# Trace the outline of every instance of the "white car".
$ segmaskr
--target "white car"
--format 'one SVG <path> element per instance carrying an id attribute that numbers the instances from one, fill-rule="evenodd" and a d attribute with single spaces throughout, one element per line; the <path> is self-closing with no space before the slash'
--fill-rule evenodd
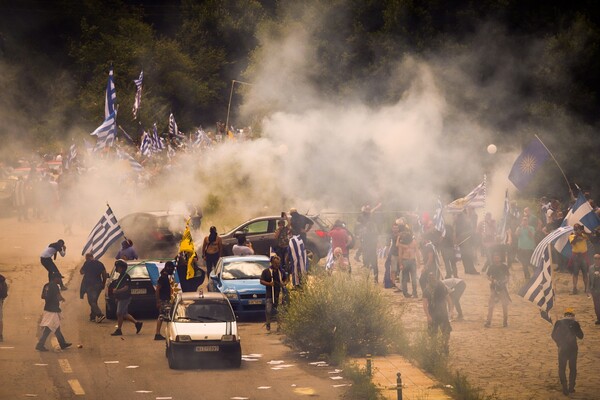
<path id="1" fill-rule="evenodd" d="M 184 368 L 193 361 L 213 358 L 217 357 L 225 360 L 230 367 L 240 368 L 242 354 L 236 319 L 229 301 L 226 296 L 220 293 L 210 292 L 205 293 L 200 290 L 196 292 L 186 292 L 178 294 L 167 321 L 166 354 L 170 368 L 175 369 Z"/>

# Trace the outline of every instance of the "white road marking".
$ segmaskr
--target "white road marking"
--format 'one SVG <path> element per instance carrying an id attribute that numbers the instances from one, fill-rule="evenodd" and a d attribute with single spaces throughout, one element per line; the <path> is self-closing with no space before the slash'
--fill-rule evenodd
<path id="1" fill-rule="evenodd" d="M 330 374 L 337 374 L 343 372 L 343 370 L 339 369 L 335 369 L 332 371 L 327 372 Z"/>
<path id="2" fill-rule="evenodd" d="M 136 393 L 144 393 L 142 394 L 152 393 L 152 391 L 144 390 L 137 390 Z"/>
<path id="3" fill-rule="evenodd" d="M 105 364 L 117 364 L 120 362 L 118 361 L 104 361 Z"/>
<path id="4" fill-rule="evenodd" d="M 259 358 L 263 356 L 263 354 L 258 354 L 252 353 L 254 354 L 245 355 L 246 357 Z"/>
<path id="5" fill-rule="evenodd" d="M 46 366 L 49 364 L 39 363 L 35 363 L 34 366 Z"/>
<path id="6" fill-rule="evenodd" d="M 25 397 L 38 397 L 38 395 L 36 394 L 25 394 Z"/>
<path id="7" fill-rule="evenodd" d="M 135 365 L 130 365 L 125 368 L 129 369 L 132 369 L 139 368 L 139 366 Z"/>
<path id="8" fill-rule="evenodd" d="M 332 386 L 332 387 L 337 388 L 339 387 L 352 386 L 351 384 L 335 384 L 333 385 Z"/>
<path id="9" fill-rule="evenodd" d="M 250 398 L 246 397 L 232 397 L 229 399 L 234 400 L 247 400 Z"/>
<path id="10" fill-rule="evenodd" d="M 268 362 L 267 363 L 267 364 L 274 365 L 282 364 L 285 362 L 282 360 L 273 360 Z"/>
<path id="11" fill-rule="evenodd" d="M 172 397 L 156 397 L 156 400 L 172 400 Z"/>
<path id="12" fill-rule="evenodd" d="M 85 395 L 85 391 L 83 389 L 81 385 L 77 379 L 69 379 L 68 382 L 75 395 Z"/>
<path id="13" fill-rule="evenodd" d="M 256 388 L 262 390 L 270 389 L 272 387 L 270 386 L 260 386 Z"/>
<path id="14" fill-rule="evenodd" d="M 12 346 L 1 346 L 0 349 L 14 349 L 14 347 Z"/>
<path id="15" fill-rule="evenodd" d="M 64 374 L 65 373 L 72 373 L 73 371 L 68 360 L 69 359 L 59 359 L 57 360 Z"/>
<path id="16" fill-rule="evenodd" d="M 330 379 L 335 380 L 340 380 L 344 378 L 341 376 L 333 376 L 331 377 L 330 378 Z"/>

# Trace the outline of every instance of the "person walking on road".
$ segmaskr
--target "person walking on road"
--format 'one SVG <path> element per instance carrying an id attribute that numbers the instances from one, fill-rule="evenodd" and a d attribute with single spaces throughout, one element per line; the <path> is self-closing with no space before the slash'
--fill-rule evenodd
<path id="1" fill-rule="evenodd" d="M 466 283 L 464 280 L 457 278 L 448 278 L 441 280 L 448 290 L 451 302 L 450 311 L 451 316 L 454 312 L 455 308 L 457 313 L 456 321 L 462 321 L 464 318 L 461 305 L 460 300 L 466 288 Z"/>
<path id="2" fill-rule="evenodd" d="M 509 276 L 509 270 L 507 265 L 501 262 L 501 255 L 496 251 L 492 256 L 492 263 L 487 271 L 487 276 L 490 281 L 490 296 L 488 306 L 488 313 L 486 322 L 484 326 L 488 329 L 491 325 L 491 322 L 496 302 L 500 301 L 502 305 L 503 315 L 503 327 L 508 327 L 508 306 L 510 299 L 507 287 Z"/>
<path id="3" fill-rule="evenodd" d="M 53 272 L 50 277 L 50 282 L 45 285 L 42 293 L 42 297 L 45 301 L 44 309 L 40 325 L 43 329 L 43 330 L 35 349 L 42 352 L 45 352 L 49 350 L 44 346 L 46 341 L 51 332 L 54 333 L 59 343 L 61 349 L 65 349 L 71 346 L 73 344 L 66 341 L 60 329 L 62 316 L 61 315 L 60 302 L 65 301 L 60 292 L 61 275 L 57 272 Z"/>
<path id="4" fill-rule="evenodd" d="M 56 265 L 52 259 L 56 260 L 57 254 L 58 252 L 63 258 L 66 253 L 66 249 L 65 242 L 61 239 L 57 240 L 59 241 L 49 244 L 47 248 L 41 253 L 40 258 L 41 263 L 48 272 L 48 280 L 50 281 L 53 273 L 56 272 L 60 276 L 60 280 L 59 284 L 61 290 L 67 290 L 67 287 L 63 284 L 62 277 Z"/>
<path id="5" fill-rule="evenodd" d="M 266 327 L 267 332 L 270 332 L 271 328 L 271 321 L 273 316 L 276 318 L 278 303 L 279 305 L 279 298 L 281 290 L 285 283 L 285 275 L 280 269 L 281 260 L 280 257 L 275 255 L 270 257 L 270 267 L 264 270 L 263 271 L 260 278 L 260 283 L 266 287 L 265 307 Z M 279 323 L 278 325 L 278 332 L 279 330 Z"/>
<path id="6" fill-rule="evenodd" d="M 595 324 L 600 326 L 600 254 L 594 254 L 594 260 L 593 264 L 589 267 L 588 289 L 593 301 L 596 318 Z M 0 334 L 1 332 L 1 324 L 0 326 Z"/>
<path id="7" fill-rule="evenodd" d="M 416 241 L 412 232 L 408 230 L 400 233 L 397 240 L 398 258 L 402 275 L 402 284 L 401 282 L 402 291 L 405 297 L 411 297 L 416 298 L 418 297 L 417 290 L 417 260 L 419 256 Z M 408 293 L 408 281 L 410 281 L 412 286 L 412 295 Z"/>
<path id="8" fill-rule="evenodd" d="M 170 277 L 172 277 L 176 268 L 172 261 L 168 261 L 165 265 L 160 274 L 155 292 L 156 296 L 156 302 L 159 315 L 158 315 L 155 335 L 154 340 L 165 340 L 165 337 L 161 335 L 161 328 L 164 317 L 168 315 L 171 303 L 172 290 Z"/>
<path id="9" fill-rule="evenodd" d="M 577 338 L 583 339 L 584 335 L 579 324 L 575 319 L 574 309 L 570 308 L 566 308 L 563 318 L 555 323 L 551 336 L 558 347 L 558 372 L 563 394 L 568 395 L 575 392 L 575 384 L 577 373 L 577 361 L 578 349 Z M 569 378 L 567 383 L 566 372 L 567 362 L 569 366 Z"/>
<path id="10" fill-rule="evenodd" d="M 216 265 L 222 254 L 223 249 L 222 240 L 220 236 L 218 236 L 216 226 L 211 226 L 209 231 L 209 235 L 205 237 L 203 242 L 202 249 L 202 257 L 205 261 L 206 269 L 207 276 L 210 277 L 211 271 Z"/>
<path id="11" fill-rule="evenodd" d="M 122 326 L 125 319 L 135 324 L 136 334 L 140 332 L 143 324 L 128 313 L 128 307 L 132 299 L 131 292 L 131 278 L 127 273 L 127 263 L 122 260 L 117 260 L 115 263 L 116 272 L 119 273 L 119 278 L 112 281 L 109 287 L 109 291 L 114 295 L 117 303 L 117 329 L 110 335 L 115 336 L 122 336 Z"/>
<path id="12" fill-rule="evenodd" d="M 536 246 L 535 239 L 535 230 L 533 226 L 529 225 L 529 217 L 523 216 L 521 221 L 521 225 L 517 228 L 515 233 L 517 238 L 517 257 L 523 267 L 524 276 L 527 281 L 531 278 L 530 267 L 533 271 L 534 268 L 531 264 L 531 258 Z"/>
<path id="13" fill-rule="evenodd" d="M 87 253 L 85 256 L 86 260 L 80 270 L 80 272 L 83 276 L 80 289 L 80 298 L 83 299 L 84 295 L 87 295 L 87 299 L 91 309 L 89 319 L 91 321 L 99 323 L 103 321 L 105 317 L 98 305 L 98 299 L 102 290 L 105 286 L 108 275 L 105 268 L 104 264 L 97 260 L 95 260 L 93 254 Z"/>
<path id="14" fill-rule="evenodd" d="M 3 342 L 3 309 L 4 301 L 8 296 L 8 285 L 4 276 L 0 274 L 0 342 Z"/>

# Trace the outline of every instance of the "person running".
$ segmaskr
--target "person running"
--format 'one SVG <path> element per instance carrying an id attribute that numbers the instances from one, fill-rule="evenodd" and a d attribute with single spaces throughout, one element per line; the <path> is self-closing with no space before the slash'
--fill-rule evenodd
<path id="1" fill-rule="evenodd" d="M 127 263 L 122 260 L 118 260 L 114 263 L 116 271 L 120 277 L 111 282 L 109 289 L 115 297 L 117 304 L 117 329 L 110 336 L 122 336 L 122 327 L 124 320 L 128 320 L 134 324 L 136 329 L 136 334 L 138 334 L 142 328 L 143 323 L 137 320 L 128 313 L 128 307 L 132 299 L 131 292 L 131 278 L 127 273 Z"/>
<path id="2" fill-rule="evenodd" d="M 99 323 L 103 321 L 105 317 L 98 305 L 98 299 L 102 290 L 104 287 L 108 276 L 104 264 L 99 261 L 94 259 L 93 254 L 87 253 L 85 256 L 86 260 L 80 270 L 80 272 L 83 276 L 80 289 L 80 298 L 83 299 L 85 293 L 87 295 L 87 299 L 91 309 L 89 319 L 91 321 Z"/>
<path id="3" fill-rule="evenodd" d="M 573 308 L 567 308 L 564 314 L 564 318 L 555 323 L 551 336 L 557 345 L 558 349 L 558 372 L 563 394 L 566 395 L 575 392 L 575 384 L 577 373 L 577 361 L 578 349 L 577 338 L 583 339 L 584 335 L 579 324 L 575 319 L 575 314 Z M 568 382 L 566 376 L 566 369 L 567 363 L 569 366 L 569 377 Z"/>
<path id="4" fill-rule="evenodd" d="M 42 293 L 42 297 L 45 301 L 44 309 L 40 325 L 43 329 L 43 330 L 35 349 L 42 352 L 45 352 L 49 350 L 44 346 L 46 341 L 51 332 L 54 333 L 59 343 L 60 349 L 65 349 L 71 346 L 73 344 L 66 341 L 60 329 L 61 321 L 61 315 L 60 302 L 65 301 L 60 292 L 61 275 L 57 271 L 50 274 L 50 282 L 45 285 Z"/>
<path id="5" fill-rule="evenodd" d="M 60 276 L 60 280 L 59 284 L 61 290 L 67 290 L 67 287 L 63 284 L 62 277 L 56 265 L 52 259 L 56 260 L 57 253 L 64 257 L 66 253 L 66 249 L 65 242 L 61 239 L 57 240 L 59 241 L 49 244 L 48 247 L 40 254 L 40 260 L 42 265 L 48 272 L 48 281 L 50 281 L 52 275 L 56 272 Z"/>
<path id="6" fill-rule="evenodd" d="M 211 226 L 209 231 L 209 235 L 205 237 L 203 242 L 202 249 L 202 258 L 205 260 L 207 276 L 211 277 L 210 276 L 212 270 L 216 265 L 222 254 L 223 249 L 222 240 L 220 236 L 218 236 L 216 226 Z"/>

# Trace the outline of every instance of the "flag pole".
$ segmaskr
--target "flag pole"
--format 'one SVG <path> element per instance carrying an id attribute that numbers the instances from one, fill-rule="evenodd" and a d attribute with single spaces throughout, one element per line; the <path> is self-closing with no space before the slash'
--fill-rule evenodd
<path id="1" fill-rule="evenodd" d="M 577 199 L 574 195 L 569 182 L 563 170 L 556 159 L 552 153 L 543 142 L 537 134 L 534 134 L 534 135 L 546 150 L 551 157 L 552 158 L 562 174 L 568 187 L 572 199 Z"/>

